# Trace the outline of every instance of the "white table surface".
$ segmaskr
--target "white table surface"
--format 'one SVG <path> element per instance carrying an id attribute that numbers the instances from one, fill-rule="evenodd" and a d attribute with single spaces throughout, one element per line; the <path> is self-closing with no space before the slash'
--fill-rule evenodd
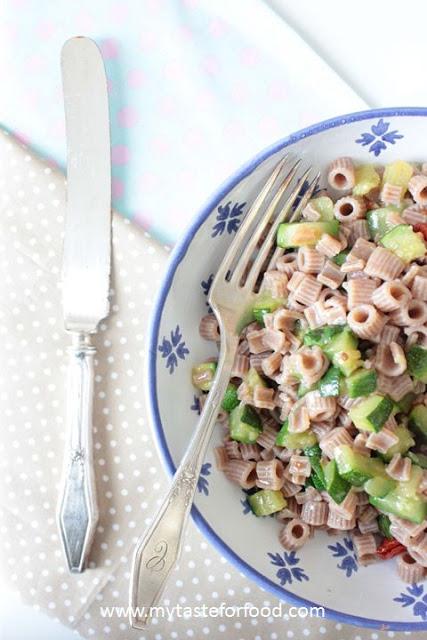
<path id="1" fill-rule="evenodd" d="M 371 107 L 392 106 L 422 106 L 427 104 L 427 84 L 424 80 L 426 49 L 425 26 L 427 22 L 427 4 L 422 0 L 408 0 L 404 3 L 396 3 L 396 7 L 388 0 L 362 1 L 354 5 L 347 5 L 340 0 L 323 0 L 319 2 L 310 0 L 264 0 L 280 15 L 312 46 L 315 50 Z M 3 590 L 0 582 L 3 597 L 0 601 L 0 640 L 75 640 L 76 634 L 38 612 L 21 605 L 17 596 Z"/>

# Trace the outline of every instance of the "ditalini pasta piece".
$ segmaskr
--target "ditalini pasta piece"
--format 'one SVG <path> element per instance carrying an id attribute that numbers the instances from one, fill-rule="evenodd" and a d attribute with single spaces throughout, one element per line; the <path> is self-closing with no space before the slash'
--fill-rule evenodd
<path id="1" fill-rule="evenodd" d="M 361 218 L 363 218 L 366 212 L 366 206 L 363 198 L 349 196 L 345 196 L 337 201 L 334 206 L 334 217 L 343 223 L 348 223 L 353 222 Z"/>
<path id="2" fill-rule="evenodd" d="M 421 209 L 418 205 L 414 205 L 406 208 L 402 213 L 402 218 L 405 223 L 413 225 L 423 223 L 427 223 L 427 209 Z"/>
<path id="3" fill-rule="evenodd" d="M 378 451 L 384 454 L 388 451 L 389 448 L 396 444 L 399 440 L 398 436 L 394 432 L 384 427 L 379 432 L 370 434 L 366 442 L 366 446 L 370 449 Z"/>
<path id="4" fill-rule="evenodd" d="M 320 220 L 321 216 L 319 212 L 318 212 L 313 204 L 314 203 L 309 202 L 302 212 L 302 217 L 307 221 L 316 221 Z"/>
<path id="5" fill-rule="evenodd" d="M 337 427 L 332 429 L 320 440 L 319 445 L 322 451 L 328 458 L 332 459 L 334 455 L 335 448 L 340 445 L 351 445 L 353 441 L 351 436 L 345 428 L 341 427 Z"/>
<path id="6" fill-rule="evenodd" d="M 295 289 L 293 291 L 293 296 L 296 301 L 305 305 L 309 305 L 314 303 L 318 299 L 320 292 L 322 288 L 322 284 L 314 277 L 308 274 L 303 274 L 303 278 L 299 282 Z"/>
<path id="7" fill-rule="evenodd" d="M 275 373 L 279 371 L 281 365 L 282 359 L 282 355 L 276 352 L 263 359 L 261 365 L 263 373 L 267 376 L 272 377 Z"/>
<path id="8" fill-rule="evenodd" d="M 265 329 L 262 339 L 263 344 L 265 349 L 270 349 L 274 351 L 283 352 L 289 345 L 285 335 L 282 331 L 275 329 Z"/>
<path id="9" fill-rule="evenodd" d="M 241 459 L 241 454 L 240 450 L 239 443 L 233 440 L 229 439 L 225 439 L 224 442 L 224 446 L 227 456 L 230 460 L 233 459 Z"/>
<path id="10" fill-rule="evenodd" d="M 355 334 L 359 337 L 372 340 L 379 336 L 385 323 L 385 318 L 373 305 L 367 304 L 362 304 L 352 308 L 347 317 L 348 324 Z"/>
<path id="11" fill-rule="evenodd" d="M 387 378 L 390 382 L 390 386 L 388 391 L 388 395 L 396 402 L 399 402 L 405 395 L 413 390 L 414 386 L 412 380 L 408 374 L 404 373 L 403 375 L 392 378 Z"/>
<path id="12" fill-rule="evenodd" d="M 349 491 L 343 501 L 339 504 L 334 504 L 333 507 L 337 513 L 341 514 L 345 518 L 349 520 L 355 516 L 356 508 L 358 501 L 356 493 L 353 491 Z"/>
<path id="13" fill-rule="evenodd" d="M 290 459 L 289 466 L 289 473 L 292 475 L 304 475 L 305 477 L 309 477 L 311 473 L 311 465 L 310 460 L 307 456 L 297 455 L 294 454 Z"/>
<path id="14" fill-rule="evenodd" d="M 301 486 L 299 485 L 294 484 L 291 480 L 285 479 L 282 488 L 282 492 L 283 494 L 286 498 L 297 495 L 301 490 Z"/>
<path id="15" fill-rule="evenodd" d="M 402 304 L 399 309 L 391 313 L 390 319 L 393 324 L 400 326 L 423 325 L 427 320 L 427 303 L 421 300 L 411 299 L 406 304 Z"/>
<path id="16" fill-rule="evenodd" d="M 402 272 L 405 266 L 404 262 L 397 256 L 390 251 L 382 247 L 376 247 L 370 256 L 366 264 L 365 270 L 366 274 L 372 277 L 378 277 L 384 280 L 395 280 Z"/>
<path id="17" fill-rule="evenodd" d="M 304 396 L 310 421 L 322 421 L 330 419 L 334 416 L 336 409 L 336 399 L 333 397 L 322 397 L 318 391 L 311 391 Z"/>
<path id="18" fill-rule="evenodd" d="M 396 453 L 392 458 L 386 468 L 386 473 L 392 478 L 398 481 L 408 481 L 410 478 L 411 468 L 412 464 L 410 458 L 406 457 L 402 458 L 401 454 Z"/>
<path id="19" fill-rule="evenodd" d="M 359 518 L 357 525 L 358 524 L 359 532 L 363 535 L 366 534 L 373 534 L 379 532 L 379 528 L 377 519 L 371 521 L 365 522 L 361 522 Z"/>
<path id="20" fill-rule="evenodd" d="M 348 282 L 347 291 L 348 296 L 347 301 L 349 310 L 361 305 L 370 304 L 373 302 L 373 294 L 377 289 L 377 285 L 375 281 L 369 278 L 361 278 L 357 279 L 353 279 Z"/>
<path id="21" fill-rule="evenodd" d="M 274 396 L 275 392 L 274 389 L 265 387 L 260 385 L 256 385 L 253 392 L 253 404 L 256 408 L 263 409 L 267 409 L 272 410 L 275 406 Z"/>
<path id="22" fill-rule="evenodd" d="M 276 518 L 280 521 L 288 520 L 295 518 L 299 518 L 300 511 L 300 507 L 297 503 L 294 497 L 292 496 L 287 497 L 282 487 L 282 491 L 287 499 L 287 506 L 279 512 L 276 513 Z M 301 487 L 296 488 L 300 491 Z"/>
<path id="23" fill-rule="evenodd" d="M 308 501 L 303 504 L 301 512 L 301 519 L 308 524 L 314 526 L 318 526 L 325 525 L 327 521 L 328 517 L 328 504 L 325 502 L 320 502 Z"/>
<path id="24" fill-rule="evenodd" d="M 224 473 L 229 480 L 239 485 L 245 489 L 250 489 L 256 486 L 256 481 L 257 477 L 256 472 L 256 464 L 254 461 L 234 460 L 230 460 L 225 466 Z"/>
<path id="25" fill-rule="evenodd" d="M 397 327 L 390 324 L 386 324 L 383 329 L 381 335 L 380 341 L 388 343 L 392 342 L 396 342 L 398 338 L 400 333 L 400 329 Z"/>
<path id="26" fill-rule="evenodd" d="M 284 467 L 282 462 L 275 458 L 269 461 L 258 461 L 256 465 L 256 470 L 257 478 L 256 483 L 258 487 L 273 490 L 280 490 L 285 482 L 284 473 Z"/>
<path id="27" fill-rule="evenodd" d="M 330 260 L 328 259 L 325 263 L 321 271 L 317 277 L 318 281 L 334 290 L 340 287 L 345 277 L 345 275 L 340 268 L 340 267 Z"/>
<path id="28" fill-rule="evenodd" d="M 200 336 L 208 340 L 213 341 L 217 341 L 220 339 L 219 328 L 218 322 L 216 318 L 213 314 L 208 314 L 203 316 L 200 322 L 199 326 L 199 330 Z"/>
<path id="29" fill-rule="evenodd" d="M 342 191 L 342 192 L 351 190 L 355 184 L 355 171 L 353 163 L 351 159 L 347 157 L 342 157 L 333 161 L 329 167 L 328 172 L 327 179 L 330 186 L 337 191 Z"/>
<path id="30" fill-rule="evenodd" d="M 322 350 L 317 346 L 312 347 L 306 347 L 300 350 L 295 356 L 295 363 L 296 371 L 306 385 L 311 386 L 317 382 L 322 377 L 329 367 L 329 362 Z"/>
<path id="31" fill-rule="evenodd" d="M 292 410 L 289 416 L 289 432 L 294 433 L 300 433 L 306 431 L 310 426 L 310 420 L 308 411 L 305 406 L 300 406 L 293 410 Z"/>
<path id="32" fill-rule="evenodd" d="M 369 241 L 362 237 L 356 238 L 356 240 L 349 254 L 348 255 L 356 258 L 361 259 L 366 262 L 375 249 L 376 246 L 375 243 Z"/>
<path id="33" fill-rule="evenodd" d="M 276 269 L 287 275 L 289 280 L 297 269 L 297 254 L 294 252 L 291 253 L 288 253 L 278 258 L 275 265 Z"/>
<path id="34" fill-rule="evenodd" d="M 302 320 L 303 314 L 296 311 L 291 310 L 287 309 L 279 309 L 273 313 L 273 329 L 279 330 L 292 329 L 294 325 L 296 320 Z"/>
<path id="35" fill-rule="evenodd" d="M 319 254 L 326 257 L 331 258 L 337 255 L 342 249 L 342 245 L 340 240 L 326 233 L 324 233 L 321 237 L 316 246 L 316 249 Z"/>
<path id="36" fill-rule="evenodd" d="M 352 243 L 356 242 L 359 239 L 363 239 L 368 240 L 370 236 L 368 225 L 366 219 L 357 219 L 350 225 L 351 229 L 351 233 L 349 238 L 349 242 Z"/>
<path id="37" fill-rule="evenodd" d="M 427 175 L 418 174 L 413 176 L 410 180 L 408 184 L 408 189 L 416 203 L 422 206 L 427 206 Z"/>
<path id="38" fill-rule="evenodd" d="M 260 458 L 260 448 L 258 444 L 248 444 L 240 443 L 239 445 L 241 456 L 243 460 L 251 460 L 258 461 Z"/>
<path id="39" fill-rule="evenodd" d="M 414 298 L 417 300 L 427 301 L 427 277 L 423 277 L 418 275 L 416 275 L 412 283 L 411 288 L 411 292 Z"/>
<path id="40" fill-rule="evenodd" d="M 302 547 L 310 536 L 310 526 L 302 520 L 298 518 L 294 518 L 282 528 L 279 534 L 279 541 L 285 549 L 291 551 Z"/>
<path id="41" fill-rule="evenodd" d="M 334 508 L 329 503 L 329 509 L 327 522 L 327 526 L 333 529 L 342 530 L 352 530 L 356 525 L 356 519 L 357 518 L 353 517 L 349 519 L 346 518 Z"/>
<path id="42" fill-rule="evenodd" d="M 255 354 L 259 354 L 267 350 L 263 339 L 266 333 L 267 329 L 262 329 L 253 331 L 247 334 L 247 338 L 249 347 L 251 353 Z"/>
<path id="43" fill-rule="evenodd" d="M 285 298 L 287 292 L 288 276 L 284 273 L 280 271 L 276 270 L 272 270 L 265 272 L 264 276 L 263 285 L 263 290 L 265 289 L 270 292 L 273 298 L 281 299 Z"/>
<path id="44" fill-rule="evenodd" d="M 372 292 L 372 301 L 375 306 L 382 311 L 387 312 L 398 310 L 403 304 L 407 304 L 411 296 L 411 293 L 407 287 L 398 280 L 393 280 L 385 283 Z"/>
<path id="45" fill-rule="evenodd" d="M 226 448 L 224 446 L 220 446 L 214 448 L 215 463 L 218 470 L 220 471 L 224 471 L 228 462 L 229 462 L 229 459 Z"/>
<path id="46" fill-rule="evenodd" d="M 401 346 L 394 341 L 390 342 L 380 342 L 377 349 L 375 360 L 375 365 L 378 370 L 389 377 L 394 377 L 402 375 L 407 370 L 407 363 L 405 354 Z"/>
<path id="47" fill-rule="evenodd" d="M 234 362 L 231 374 L 232 377 L 237 377 L 243 379 L 249 369 L 249 359 L 246 355 L 242 355 L 239 353 L 237 353 Z"/>
<path id="48" fill-rule="evenodd" d="M 427 534 L 424 530 L 415 538 L 408 543 L 408 551 L 415 560 L 417 562 L 424 567 L 427 568 Z"/>
<path id="49" fill-rule="evenodd" d="M 386 205 L 392 205 L 399 206 L 401 202 L 403 195 L 403 187 L 395 185 L 389 183 L 385 183 L 381 191 L 380 198 L 382 202 Z"/>
<path id="50" fill-rule="evenodd" d="M 370 563 L 378 559 L 378 557 L 376 553 L 377 549 L 376 543 L 374 535 L 370 534 L 366 534 L 362 535 L 353 535 L 353 542 L 356 555 L 360 564 L 365 565 Z"/>
<path id="51" fill-rule="evenodd" d="M 414 584 L 420 582 L 424 578 L 426 573 L 425 568 L 414 560 L 409 553 L 406 552 L 397 557 L 397 572 L 402 581 L 407 583 Z"/>
<path id="52" fill-rule="evenodd" d="M 325 259 L 324 255 L 317 249 L 310 247 L 301 247 L 298 252 L 297 257 L 297 262 L 298 268 L 301 272 L 312 274 L 316 274 L 320 272 L 323 266 Z"/>

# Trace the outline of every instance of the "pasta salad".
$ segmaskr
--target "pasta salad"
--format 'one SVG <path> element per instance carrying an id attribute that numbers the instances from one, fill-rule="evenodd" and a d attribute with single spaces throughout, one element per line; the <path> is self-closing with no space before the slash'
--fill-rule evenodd
<path id="1" fill-rule="evenodd" d="M 383 168 L 370 165 L 356 166 L 350 158 L 339 158 L 328 167 L 328 189 L 318 193 L 306 206 L 299 222 L 280 224 L 277 236 L 278 249 L 265 272 L 251 322 L 242 330 L 233 369 L 219 418 L 225 429 L 223 444 L 215 449 L 217 467 L 247 492 L 247 502 L 256 518 L 274 514 L 280 524 L 279 539 L 285 550 L 298 549 L 319 529 L 332 534 L 351 532 L 359 563 L 367 564 L 396 556 L 399 576 L 406 582 L 419 582 L 427 576 L 427 168 L 397 160 Z M 201 404 L 215 377 L 216 361 L 208 361 L 193 367 L 192 382 L 201 392 Z M 219 330 L 215 315 L 207 314 L 200 322 L 200 335 L 208 340 L 218 341 Z"/>

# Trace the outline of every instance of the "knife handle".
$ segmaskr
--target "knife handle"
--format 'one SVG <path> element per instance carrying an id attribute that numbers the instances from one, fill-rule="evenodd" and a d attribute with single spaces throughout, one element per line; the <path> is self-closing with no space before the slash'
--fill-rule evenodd
<path id="1" fill-rule="evenodd" d="M 67 384 L 67 402 L 68 442 L 66 446 L 63 482 L 60 496 L 58 514 L 58 523 L 69 570 L 76 573 L 83 572 L 97 524 L 98 518 L 92 448 L 92 424 L 95 347 L 91 343 L 89 334 L 81 333 L 72 333 L 73 341 L 69 351 L 70 355 Z"/>

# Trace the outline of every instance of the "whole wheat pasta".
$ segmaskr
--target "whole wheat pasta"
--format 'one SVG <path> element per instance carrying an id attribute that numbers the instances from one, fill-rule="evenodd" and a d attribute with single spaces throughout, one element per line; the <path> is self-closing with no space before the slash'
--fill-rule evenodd
<path id="1" fill-rule="evenodd" d="M 307 456 L 299 455 L 294 455 L 290 458 L 289 465 L 289 473 L 292 475 L 304 475 L 305 477 L 309 477 L 311 473 L 311 465 L 310 460 Z"/>
<path id="2" fill-rule="evenodd" d="M 340 268 L 340 267 L 330 260 L 326 260 L 324 265 L 317 277 L 318 281 L 332 289 L 338 289 L 341 285 L 345 277 L 345 275 Z"/>
<path id="3" fill-rule="evenodd" d="M 239 443 L 235 441 L 230 439 L 226 439 L 223 444 L 226 452 L 227 457 L 231 460 L 234 459 L 241 459 L 241 453 L 239 445 Z"/>
<path id="4" fill-rule="evenodd" d="M 337 159 L 330 164 L 327 176 L 328 184 L 337 191 L 349 191 L 355 186 L 355 172 L 354 165 L 351 159 L 347 157 L 343 157 Z"/>
<path id="5" fill-rule="evenodd" d="M 243 381 L 239 386 L 237 390 L 238 399 L 245 404 L 251 404 L 253 401 L 253 391 L 246 382 Z"/>
<path id="6" fill-rule="evenodd" d="M 377 370 L 390 377 L 394 377 L 402 375 L 407 370 L 407 363 L 405 354 L 401 346 L 394 341 L 390 342 L 391 343 L 381 342 L 378 346 L 375 359 L 375 365 Z"/>
<path id="7" fill-rule="evenodd" d="M 423 275 L 422 267 L 420 265 L 416 264 L 412 264 L 409 268 L 407 268 L 401 278 L 402 283 L 410 288 L 416 275 Z"/>
<path id="8" fill-rule="evenodd" d="M 288 276 L 289 280 L 291 278 L 293 273 L 297 270 L 297 264 L 296 259 L 297 255 L 295 251 L 290 253 L 287 253 L 276 260 L 275 268 Z"/>
<path id="9" fill-rule="evenodd" d="M 282 360 L 282 355 L 276 352 L 263 359 L 261 365 L 262 371 L 266 376 L 271 377 L 277 372 L 279 371 Z"/>
<path id="10" fill-rule="evenodd" d="M 270 449 L 261 449 L 260 458 L 265 461 L 270 461 L 274 459 L 275 457 L 274 447 Z"/>
<path id="11" fill-rule="evenodd" d="M 284 468 L 283 463 L 274 457 L 271 461 L 258 461 L 256 465 L 256 470 L 257 478 L 256 483 L 258 487 L 274 490 L 278 490 L 281 489 L 285 481 L 284 474 Z"/>
<path id="12" fill-rule="evenodd" d="M 380 432 L 375 432 L 370 434 L 366 442 L 366 447 L 384 454 L 394 445 L 399 441 L 398 436 L 392 431 L 383 427 Z"/>
<path id="13" fill-rule="evenodd" d="M 300 271 L 295 270 L 292 275 L 288 282 L 287 287 L 287 288 L 290 292 L 294 292 L 302 282 L 305 279 L 306 275 Z"/>
<path id="14" fill-rule="evenodd" d="M 251 460 L 258 461 L 260 458 L 260 448 L 258 444 L 252 444 L 240 443 L 239 447 L 242 460 Z"/>
<path id="15" fill-rule="evenodd" d="M 386 324 L 383 329 L 381 334 L 380 341 L 385 343 L 396 342 L 400 334 L 400 329 L 397 327 L 390 324 Z"/>
<path id="16" fill-rule="evenodd" d="M 265 329 L 262 339 L 264 349 L 270 349 L 274 351 L 281 352 L 286 352 L 287 348 L 289 344 L 284 333 L 276 329 Z"/>
<path id="17" fill-rule="evenodd" d="M 225 466 L 224 473 L 229 480 L 239 485 L 245 489 L 253 489 L 256 485 L 256 464 L 254 461 L 234 460 L 229 461 Z"/>
<path id="18" fill-rule="evenodd" d="M 406 372 L 402 375 L 388 380 L 392 380 L 388 392 L 390 396 L 395 402 L 399 402 L 404 396 L 412 391 L 414 386 L 411 378 Z"/>
<path id="19" fill-rule="evenodd" d="M 347 223 L 353 222 L 360 218 L 363 218 L 366 212 L 366 207 L 363 198 L 349 196 L 345 196 L 337 201 L 334 206 L 334 215 L 340 222 Z"/>
<path id="20" fill-rule="evenodd" d="M 354 517 L 348 519 L 343 516 L 339 513 L 333 508 L 329 504 L 329 510 L 328 514 L 327 523 L 328 527 L 341 531 L 345 531 L 354 529 L 356 525 L 356 518 Z"/>
<path id="21" fill-rule="evenodd" d="M 200 336 L 207 340 L 214 341 L 218 341 L 220 337 L 219 331 L 219 327 L 218 322 L 214 314 L 206 314 L 201 320 L 199 326 L 199 330 Z"/>
<path id="22" fill-rule="evenodd" d="M 325 436 L 333 427 L 333 423 L 330 421 L 325 421 L 323 422 L 312 422 L 311 425 L 311 429 L 316 436 L 318 440 L 319 440 Z"/>
<path id="23" fill-rule="evenodd" d="M 302 280 L 301 280 L 293 291 L 293 298 L 298 302 L 302 304 L 307 306 L 314 303 L 318 298 L 322 288 L 322 284 L 313 276 L 309 274 L 305 274 Z"/>
<path id="24" fill-rule="evenodd" d="M 389 183 L 385 183 L 381 191 L 380 198 L 382 202 L 386 205 L 392 205 L 399 206 L 403 196 L 403 187 L 395 185 Z"/>
<path id="25" fill-rule="evenodd" d="M 324 313 L 324 309 L 323 304 L 319 301 L 308 307 L 304 311 L 304 315 L 307 321 L 310 328 L 312 329 L 320 327 L 326 324 L 326 319 Z"/>
<path id="26" fill-rule="evenodd" d="M 427 320 L 427 303 L 421 300 L 412 299 L 395 311 L 391 313 L 390 318 L 392 323 L 398 326 L 412 326 L 424 324 Z"/>
<path id="27" fill-rule="evenodd" d="M 427 301 L 427 277 L 423 277 L 419 275 L 416 275 L 412 283 L 411 288 L 411 292 L 413 297 L 417 300 Z"/>
<path id="28" fill-rule="evenodd" d="M 420 482 L 417 489 L 417 492 L 421 494 L 426 494 L 427 496 L 427 471 L 424 471 Z"/>
<path id="29" fill-rule="evenodd" d="M 370 277 L 377 277 L 387 281 L 396 279 L 402 272 L 405 266 L 403 261 L 397 256 L 390 251 L 382 247 L 376 247 L 368 259 L 366 264 L 365 271 Z"/>
<path id="30" fill-rule="evenodd" d="M 296 311 L 291 310 L 287 309 L 279 309 L 273 313 L 273 329 L 279 330 L 292 329 L 294 326 L 296 320 L 300 320 L 303 316 L 303 314 Z"/>
<path id="31" fill-rule="evenodd" d="M 282 492 L 283 494 L 286 498 L 297 495 L 301 490 L 301 486 L 299 485 L 294 484 L 291 480 L 284 479 L 284 482 L 282 488 Z"/>
<path id="32" fill-rule="evenodd" d="M 274 409 L 275 405 L 274 396 L 274 389 L 261 386 L 262 385 L 256 385 L 253 392 L 253 404 L 256 408 L 263 409 Z"/>
<path id="33" fill-rule="evenodd" d="M 365 263 L 369 258 L 371 254 L 372 254 L 376 247 L 375 243 L 369 241 L 363 237 L 358 237 L 355 241 L 349 254 L 350 255 L 355 258 L 362 259 Z"/>
<path id="34" fill-rule="evenodd" d="M 232 367 L 231 376 L 243 379 L 247 373 L 249 369 L 249 358 L 245 355 L 237 353 Z"/>
<path id="35" fill-rule="evenodd" d="M 266 290 L 270 292 L 273 298 L 284 298 L 287 292 L 288 276 L 284 273 L 278 270 L 271 270 L 265 272 L 264 276 L 263 285 L 263 290 Z"/>
<path id="36" fill-rule="evenodd" d="M 408 551 L 413 558 L 421 565 L 427 569 L 427 533 L 421 532 L 419 535 L 408 543 Z"/>
<path id="37" fill-rule="evenodd" d="M 325 256 L 331 258 L 337 255 L 342 249 L 342 244 L 340 240 L 330 235 L 331 234 L 324 233 L 321 237 L 319 241 L 317 242 L 316 249 L 319 254 L 323 256 L 323 261 Z"/>
<path id="38" fill-rule="evenodd" d="M 249 355 L 250 352 L 248 343 L 246 339 L 243 339 L 239 344 L 237 349 L 237 353 L 241 355 Z"/>
<path id="39" fill-rule="evenodd" d="M 318 391 L 311 391 L 305 395 L 305 400 L 306 406 L 310 420 L 317 421 L 323 421 L 333 417 L 336 409 L 336 401 L 334 397 L 322 397 Z"/>
<path id="40" fill-rule="evenodd" d="M 398 310 L 403 304 L 407 304 L 411 296 L 411 293 L 407 287 L 398 280 L 394 280 L 384 283 L 373 292 L 372 297 L 372 302 L 376 307 L 382 311 L 387 312 Z"/>
<path id="41" fill-rule="evenodd" d="M 332 505 L 334 510 L 345 518 L 349 520 L 355 516 L 356 511 L 356 507 L 358 503 L 357 495 L 354 491 L 350 490 L 347 494 L 343 501 L 339 504 L 335 503 Z"/>
<path id="42" fill-rule="evenodd" d="M 345 444 L 351 445 L 353 441 L 352 438 L 346 429 L 342 427 L 338 427 L 332 429 L 320 440 L 319 445 L 323 453 L 330 458 L 333 458 L 335 449 L 337 446 Z"/>
<path id="43" fill-rule="evenodd" d="M 314 526 L 318 526 L 325 525 L 327 521 L 328 517 L 328 504 L 325 502 L 320 502 L 308 501 L 303 504 L 301 511 L 301 519 L 308 524 Z"/>
<path id="44" fill-rule="evenodd" d="M 359 562 L 363 565 L 371 562 L 377 560 L 377 553 L 376 555 L 377 548 L 375 538 L 373 534 L 366 534 L 362 535 L 357 535 L 353 536 L 353 541 L 355 552 Z"/>
<path id="45" fill-rule="evenodd" d="M 363 271 L 365 268 L 365 261 L 360 258 L 356 258 L 353 256 L 347 256 L 347 258 L 341 267 L 341 272 L 346 275 L 363 273 Z"/>
<path id="46" fill-rule="evenodd" d="M 403 222 L 412 225 L 426 223 L 427 221 L 427 209 L 422 209 L 417 205 L 413 205 L 408 207 L 402 212 L 402 216 Z"/>
<path id="47" fill-rule="evenodd" d="M 302 504 L 309 501 L 316 502 L 320 502 L 324 499 L 321 494 L 318 490 L 311 486 L 307 486 L 304 492 L 295 497 L 297 503 Z"/>
<path id="48" fill-rule="evenodd" d="M 365 523 L 370 522 L 377 519 L 378 514 L 377 510 L 373 507 L 369 505 L 368 505 L 364 507 L 363 507 L 361 512 L 358 517 L 358 522 L 360 523 L 361 522 Z M 353 494 L 356 496 L 356 501 L 357 499 L 357 494 Z"/>
<path id="49" fill-rule="evenodd" d="M 376 519 L 371 521 L 365 522 L 361 522 L 359 519 L 357 523 L 360 532 L 362 535 L 367 534 L 373 534 L 378 532 L 379 530 L 378 522 Z"/>
<path id="50" fill-rule="evenodd" d="M 359 239 L 369 240 L 370 235 L 369 228 L 366 219 L 356 219 L 351 225 L 351 233 L 349 238 L 349 242 L 353 244 Z"/>
<path id="51" fill-rule="evenodd" d="M 302 547 L 310 536 L 310 527 L 302 520 L 298 518 L 294 518 L 282 528 L 279 534 L 279 541 L 285 549 L 291 551 Z"/>
<path id="52" fill-rule="evenodd" d="M 324 353 L 317 345 L 313 347 L 305 347 L 298 352 L 295 357 L 295 368 L 297 373 L 308 386 L 315 384 L 325 373 L 328 369 L 329 363 Z"/>
<path id="53" fill-rule="evenodd" d="M 297 503 L 295 499 L 292 495 L 287 497 L 282 487 L 282 491 L 287 499 L 287 506 L 276 514 L 276 518 L 280 521 L 288 520 L 295 518 L 299 518 L 300 512 L 300 507 Z M 298 491 L 300 491 L 302 487 L 297 487 Z"/>
<path id="54" fill-rule="evenodd" d="M 427 206 L 427 176 L 422 174 L 412 176 L 408 184 L 408 189 L 416 203 L 422 206 Z"/>
<path id="55" fill-rule="evenodd" d="M 229 462 L 229 458 L 226 447 L 222 446 L 214 447 L 214 452 L 216 468 L 220 471 L 224 471 L 227 463 Z"/>
<path id="56" fill-rule="evenodd" d="M 267 329 L 259 329 L 251 332 L 247 334 L 247 339 L 250 351 L 250 353 L 255 354 L 259 354 L 265 351 L 266 349 L 263 338 L 266 333 Z"/>
<path id="57" fill-rule="evenodd" d="M 377 338 L 381 333 L 385 320 L 384 316 L 376 310 L 374 306 L 369 304 L 361 304 L 351 309 L 347 317 L 348 324 L 355 334 L 363 338 L 368 339 Z"/>
<path id="58" fill-rule="evenodd" d="M 376 282 L 369 278 L 362 278 L 360 279 L 353 279 L 348 282 L 347 290 L 348 296 L 347 300 L 349 309 L 352 309 L 361 305 L 373 303 L 373 295 L 377 288 Z"/>
<path id="59" fill-rule="evenodd" d="M 316 249 L 311 247 L 301 247 L 298 252 L 297 257 L 297 263 L 298 269 L 302 272 L 312 274 L 316 274 L 320 272 L 323 266 L 325 259 L 323 254 Z"/>
<path id="60" fill-rule="evenodd" d="M 271 351 L 263 351 L 262 353 L 254 354 L 250 354 L 249 361 L 250 369 L 255 369 L 258 373 L 262 373 L 263 369 L 263 364 L 264 360 L 268 358 L 271 354 Z"/>
<path id="61" fill-rule="evenodd" d="M 302 213 L 302 217 L 307 221 L 317 221 L 321 219 L 321 215 L 320 214 L 315 207 L 312 202 L 309 202 L 303 210 Z"/>
<path id="62" fill-rule="evenodd" d="M 309 412 L 305 406 L 300 405 L 296 408 L 292 410 L 289 416 L 289 431 L 292 433 L 300 433 L 305 431 L 310 428 L 310 423 Z"/>
<path id="63" fill-rule="evenodd" d="M 416 562 L 409 553 L 406 552 L 397 557 L 397 572 L 402 581 L 408 583 L 412 584 L 417 583 L 422 580 L 425 576 L 426 571 L 424 567 Z"/>

